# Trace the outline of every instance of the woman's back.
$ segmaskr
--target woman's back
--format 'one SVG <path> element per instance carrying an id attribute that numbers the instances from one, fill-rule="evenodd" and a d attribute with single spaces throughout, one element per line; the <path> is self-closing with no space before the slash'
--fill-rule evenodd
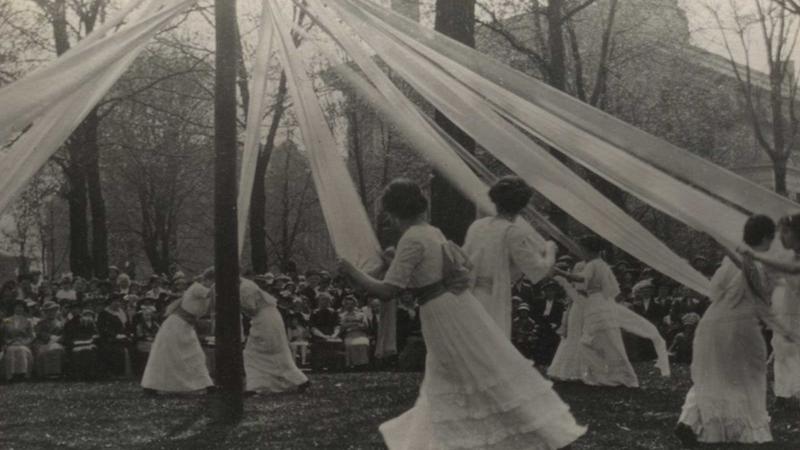
<path id="1" fill-rule="evenodd" d="M 403 288 L 415 288 L 424 287 L 442 280 L 442 268 L 443 258 L 442 245 L 447 241 L 439 229 L 427 224 L 419 224 L 411 227 L 404 233 L 398 244 L 396 254 L 390 268 L 385 277 L 385 281 Z"/>

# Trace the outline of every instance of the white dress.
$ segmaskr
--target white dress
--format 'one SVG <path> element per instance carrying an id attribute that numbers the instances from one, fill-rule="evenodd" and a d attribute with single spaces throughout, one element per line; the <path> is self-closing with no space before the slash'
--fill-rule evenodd
<path id="1" fill-rule="evenodd" d="M 425 374 L 415 406 L 400 416 L 381 425 L 380 429 L 389 450 L 407 449 L 412 450 L 468 448 L 483 449 L 557 449 L 570 444 L 586 431 L 577 425 L 567 406 L 552 389 L 550 382 L 543 378 L 519 352 L 471 293 L 467 291 L 459 295 L 445 292 L 424 303 L 420 310 L 422 329 L 427 349 Z M 446 240 L 438 229 L 426 224 L 411 227 L 400 240 L 395 257 L 384 282 L 403 288 L 420 288 L 430 286 L 443 279 L 443 250 Z"/>
<path id="2" fill-rule="evenodd" d="M 658 356 L 656 364 L 663 377 L 671 374 L 666 343 L 656 327 L 646 319 L 611 299 L 604 303 L 593 302 L 562 278 L 556 278 L 572 301 L 567 318 L 566 336 L 562 338 L 552 362 L 547 371 L 548 376 L 555 379 L 586 382 L 588 384 L 637 386 L 636 378 L 626 357 L 622 360 L 624 353 L 624 345 L 620 350 L 614 328 L 619 328 L 651 341 Z M 612 273 L 604 269 L 599 271 L 606 274 L 607 295 L 616 297 L 617 285 Z M 611 338 L 599 339 L 591 335 L 594 330 L 611 330 Z M 598 349 L 598 343 L 610 342 L 615 350 Z M 607 360 L 612 356 L 621 360 L 616 364 L 609 364 Z M 613 366 L 619 368 L 618 376 L 611 376 Z M 602 331 L 605 335 L 610 331 Z M 600 375 L 605 372 L 610 375 Z M 581 284 L 580 288 L 585 290 Z"/>
<path id="3" fill-rule="evenodd" d="M 153 342 L 141 383 L 143 388 L 166 392 L 193 392 L 213 386 L 206 364 L 206 358 L 194 327 L 187 318 L 197 320 L 208 312 L 210 302 L 209 289 L 196 282 L 183 295 L 179 304 L 182 313 L 174 312 L 168 316 L 159 329 Z"/>
<path id="4" fill-rule="evenodd" d="M 709 443 L 727 442 L 750 443 L 759 443 L 772 441 L 766 397 L 767 390 L 766 345 L 759 320 L 769 321 L 770 315 L 767 305 L 753 295 L 742 272 L 727 256 L 711 280 L 711 305 L 700 321 L 695 333 L 691 371 L 693 385 L 687 394 L 679 421 L 693 429 L 700 442 Z"/>
<path id="5" fill-rule="evenodd" d="M 304 373 L 297 368 L 288 340 L 285 326 L 277 306 L 277 300 L 262 290 L 253 281 L 242 279 L 240 286 L 240 298 L 243 313 L 251 318 L 251 326 L 243 354 L 246 379 L 246 390 L 250 391 L 275 393 L 290 390 L 309 381 Z"/>
<path id="6" fill-rule="evenodd" d="M 782 333 L 774 333 L 772 340 L 774 363 L 774 392 L 776 397 L 789 398 L 800 398 L 800 343 L 789 341 Z M 800 332 L 800 276 L 786 275 L 784 282 L 776 288 L 772 297 L 772 310 L 777 320 L 781 322 L 783 326 L 795 332 Z"/>
<path id="7" fill-rule="evenodd" d="M 614 299 L 619 293 L 619 287 L 612 271 L 604 261 L 598 258 L 587 263 L 581 274 L 587 292 L 586 296 L 577 295 L 571 286 L 563 285 L 567 292 L 576 297 L 567 320 L 567 338 L 560 344 L 548 373 L 553 378 L 568 380 L 578 380 L 590 385 L 638 387 L 638 379 L 627 356 L 623 342 L 618 318 L 619 312 Z"/>
<path id="8" fill-rule="evenodd" d="M 510 340 L 512 324 L 512 312 L 511 285 L 524 274 L 534 285 L 546 276 L 555 263 L 555 252 L 547 246 L 545 241 L 524 219 L 518 218 L 513 222 L 497 217 L 488 217 L 476 221 L 469 228 L 463 248 L 473 265 L 471 291 Z"/>

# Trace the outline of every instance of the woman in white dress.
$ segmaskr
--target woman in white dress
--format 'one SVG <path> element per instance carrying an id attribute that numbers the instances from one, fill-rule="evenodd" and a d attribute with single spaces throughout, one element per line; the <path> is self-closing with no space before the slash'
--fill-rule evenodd
<path id="1" fill-rule="evenodd" d="M 166 312 L 168 316 L 159 329 L 151 348 L 141 383 L 142 387 L 149 393 L 156 391 L 174 393 L 185 393 L 198 392 L 214 385 L 206 364 L 206 358 L 194 327 L 200 318 L 207 314 L 211 306 L 210 291 L 214 275 L 210 268 L 193 284 L 185 291 L 180 299 L 169 306 Z"/>
<path id="2" fill-rule="evenodd" d="M 780 333 L 774 333 L 772 340 L 774 367 L 774 391 L 776 398 L 776 403 L 783 403 L 796 408 L 800 397 L 800 343 L 792 342 Z M 780 286 L 776 288 L 772 297 L 772 310 L 777 320 L 781 321 L 784 327 L 796 333 L 800 331 L 800 275 L 787 275 Z M 783 217 L 779 223 L 781 243 L 788 253 L 781 256 L 796 264 L 800 263 L 800 214 Z"/>
<path id="3" fill-rule="evenodd" d="M 565 447 L 582 435 L 586 429 L 577 425 L 567 406 L 551 388 L 551 383 L 542 377 L 518 351 L 467 288 L 467 258 L 455 245 L 447 241 L 439 230 L 426 223 L 427 201 L 418 186 L 409 180 L 392 181 L 383 194 L 383 208 L 392 218 L 395 226 L 403 233 L 394 258 L 383 281 L 372 278 L 346 261 L 340 262 L 340 270 L 372 294 L 383 299 L 396 298 L 403 289 L 415 289 L 421 302 L 420 314 L 427 351 L 424 379 L 415 406 L 404 414 L 381 425 L 380 430 L 389 449 L 438 449 L 461 448 L 500 449 L 555 449 Z"/>
<path id="4" fill-rule="evenodd" d="M 524 220 L 519 217 L 520 212 L 527 206 L 533 194 L 533 190 L 520 177 L 508 176 L 501 179 L 493 185 L 488 194 L 497 208 L 497 215 L 477 220 L 469 228 L 463 248 L 473 265 L 471 288 L 472 293 L 500 327 L 509 339 L 511 335 L 512 315 L 511 286 L 524 274 L 534 285 L 549 274 L 555 263 L 557 247 L 553 242 L 547 242 Z"/>
<path id="5" fill-rule="evenodd" d="M 297 368 L 289 344 L 284 323 L 277 306 L 277 300 L 261 289 L 252 281 L 242 278 L 240 286 L 240 300 L 243 313 L 252 320 L 243 355 L 246 378 L 246 391 L 254 393 L 276 393 L 297 389 L 304 390 L 311 384 L 304 373 Z"/>
<path id="6" fill-rule="evenodd" d="M 561 340 L 552 363 L 548 368 L 547 374 L 553 379 L 584 382 L 588 384 L 597 384 L 596 375 L 604 369 L 591 366 L 603 360 L 596 356 L 597 352 L 594 338 L 587 332 L 601 328 L 591 322 L 597 319 L 605 319 L 612 316 L 620 329 L 651 341 L 657 353 L 656 366 L 665 377 L 670 375 L 669 358 L 666 343 L 656 327 L 646 319 L 613 300 L 608 301 L 610 313 L 596 314 L 598 304 L 587 298 L 585 283 L 578 283 L 574 286 L 562 277 L 556 277 L 556 281 L 563 287 L 571 302 Z M 574 267 L 573 274 L 581 274 L 585 268 L 585 262 L 580 262 Z M 590 316 L 588 326 L 584 325 L 586 315 Z M 605 304 L 599 303 L 600 307 L 606 308 Z"/>
<path id="7" fill-rule="evenodd" d="M 570 273 L 557 269 L 557 273 L 566 280 L 580 284 L 585 290 L 585 298 L 578 294 L 576 306 L 581 310 L 570 314 L 581 314 L 582 322 L 579 329 L 570 329 L 569 316 L 568 321 L 567 335 L 572 334 L 572 343 L 577 339 L 580 344 L 575 350 L 579 350 L 580 366 L 579 378 L 575 377 L 575 366 L 568 368 L 561 364 L 569 355 L 562 353 L 555 362 L 555 367 L 549 371 L 555 378 L 570 379 L 578 379 L 588 385 L 639 387 L 638 379 L 629 360 L 623 343 L 620 326 L 616 316 L 615 299 L 620 293 L 619 285 L 611 269 L 602 257 L 605 245 L 601 239 L 591 236 L 580 241 L 589 259 L 579 275 Z M 569 292 L 575 293 L 563 279 L 560 284 Z"/>
<path id="8" fill-rule="evenodd" d="M 791 336 L 774 318 L 769 308 L 766 293 L 771 292 L 770 280 L 762 269 L 753 262 L 754 256 L 769 250 L 775 235 L 775 224 L 769 217 L 759 215 L 749 218 L 744 228 L 744 242 L 756 253 L 746 252 L 741 260 L 735 255 L 728 255 L 711 280 L 711 305 L 700 321 L 695 333 L 691 371 L 693 385 L 687 394 L 675 433 L 685 446 L 695 445 L 697 441 L 705 443 L 760 443 L 772 441 L 766 398 L 767 390 L 767 351 L 761 325 L 763 321 L 776 332 Z"/>
<path id="9" fill-rule="evenodd" d="M 583 324 L 585 311 L 588 301 L 585 295 L 585 289 L 580 283 L 574 286 L 560 276 L 554 278 L 564 290 L 570 302 L 565 322 L 560 331 L 562 337 L 553 359 L 547 370 L 547 375 L 554 379 L 568 381 L 580 381 L 584 376 L 588 359 L 581 356 L 585 346 L 582 342 L 583 334 Z M 573 273 L 580 274 L 585 266 L 584 262 L 580 262 L 573 268 Z"/>

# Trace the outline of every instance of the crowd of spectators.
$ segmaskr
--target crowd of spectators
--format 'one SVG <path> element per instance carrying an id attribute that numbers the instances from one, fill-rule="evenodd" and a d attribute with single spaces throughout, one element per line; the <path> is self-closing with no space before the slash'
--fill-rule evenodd
<path id="1" fill-rule="evenodd" d="M 3 284 L 0 290 L 0 382 L 13 380 L 63 378 L 77 380 L 140 376 L 144 370 L 151 346 L 169 304 L 179 299 L 191 282 L 179 271 L 170 276 L 154 275 L 140 283 L 114 267 L 110 267 L 108 280 L 87 280 L 67 274 L 54 281 L 42 280 L 38 273 L 25 274 Z M 351 290 L 343 280 L 324 271 L 310 271 L 305 274 L 264 274 L 252 278 L 275 297 L 286 327 L 292 350 L 300 367 L 312 370 L 364 370 L 395 366 L 415 370 L 421 367 L 424 356 L 418 307 L 412 296 L 404 295 L 399 301 L 397 324 L 398 355 L 378 360 L 375 356 L 382 302 Z M 213 375 L 213 333 L 210 316 L 200 321 L 197 331 L 206 352 Z M 243 329 L 246 337 L 249 325 L 243 317 Z M 407 346 L 415 350 L 411 353 L 405 351 Z"/>
<path id="2" fill-rule="evenodd" d="M 179 298 L 190 282 L 180 271 L 169 276 L 155 275 L 141 282 L 111 266 L 108 280 L 86 280 L 66 274 L 55 281 L 42 280 L 37 273 L 25 274 L 3 284 L 0 290 L 0 380 L 62 378 L 80 380 L 141 375 L 151 346 L 168 305 Z M 321 371 L 388 369 L 421 370 L 424 366 L 425 349 L 421 334 L 419 307 L 412 293 L 406 292 L 397 301 L 397 355 L 376 355 L 380 318 L 384 307 L 382 302 L 350 287 L 345 279 L 323 271 L 312 270 L 305 273 L 269 273 L 251 277 L 265 290 L 276 298 L 298 366 L 308 370 Z M 694 329 L 708 305 L 708 300 L 648 270 L 621 263 L 613 267 L 623 292 L 617 300 L 654 324 L 666 339 L 674 362 L 690 363 Z M 513 286 L 514 312 L 511 340 L 521 352 L 541 366 L 549 365 L 560 341 L 569 309 L 569 298 L 558 284 L 548 279 L 536 285 L 523 278 Z M 624 335 L 626 346 L 631 361 L 654 359 L 656 353 L 649 342 L 631 335 Z M 213 340 L 210 317 L 198 324 L 197 331 L 206 348 L 213 375 Z M 567 257 L 558 260 L 562 268 L 570 268 L 573 262 Z M 243 329 L 246 337 L 249 323 L 243 319 Z"/>

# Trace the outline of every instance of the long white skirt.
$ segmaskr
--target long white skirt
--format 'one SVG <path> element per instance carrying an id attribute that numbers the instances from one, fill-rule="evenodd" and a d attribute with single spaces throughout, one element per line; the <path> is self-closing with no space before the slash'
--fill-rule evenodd
<path id="1" fill-rule="evenodd" d="M 583 330 L 584 311 L 585 307 L 585 301 L 572 301 L 567 318 L 566 336 L 561 339 L 553 360 L 547 370 L 548 376 L 554 379 L 576 381 L 582 380 L 586 373 L 586 358 L 582 357 L 583 347 L 581 341 Z"/>
<path id="2" fill-rule="evenodd" d="M 594 294 L 589 297 L 573 303 L 568 319 L 567 338 L 561 342 L 548 372 L 552 378 L 581 381 L 589 385 L 638 387 L 638 379 L 628 358 L 624 345 L 619 324 L 615 316 L 615 305 L 600 294 Z"/>
<path id="3" fill-rule="evenodd" d="M 774 392 L 777 397 L 790 398 L 800 398 L 800 343 L 792 343 L 779 333 L 773 333 L 772 343 L 774 360 Z M 786 328 L 796 332 L 800 332 L 800 302 L 795 298 L 786 298 L 786 287 L 781 286 L 776 288 L 772 297 L 772 308 L 777 320 L 781 321 Z"/>
<path id="4" fill-rule="evenodd" d="M 184 320 L 173 314 L 166 319 L 158 331 L 151 349 L 141 383 L 143 388 L 166 392 L 191 392 L 207 388 L 213 385 L 206 364 L 206 358 L 194 328 Z"/>
<path id="5" fill-rule="evenodd" d="M 724 442 L 757 443 L 772 441 L 766 398 L 767 385 L 766 376 L 766 347 L 759 323 L 752 313 L 748 316 L 746 311 L 738 317 L 732 316 L 710 320 L 709 313 L 700 322 L 695 334 L 691 372 L 693 385 L 686 398 L 679 421 L 691 427 L 701 442 L 710 443 Z"/>
<path id="6" fill-rule="evenodd" d="M 251 321 L 250 333 L 244 351 L 244 363 L 246 375 L 246 389 L 250 391 L 263 392 L 283 392 L 294 388 L 308 381 L 307 377 L 297 367 L 287 339 L 284 323 L 277 308 L 273 306 L 264 306 Z"/>
<path id="7" fill-rule="evenodd" d="M 500 328 L 509 341 L 512 333 L 512 301 L 510 297 L 502 299 L 495 299 L 493 295 L 493 290 L 491 286 L 477 286 L 472 289 L 472 294 L 484 308 L 487 313 Z"/>
<path id="8" fill-rule="evenodd" d="M 24 345 L 13 344 L 8 346 L 2 359 L 5 379 L 10 380 L 16 375 L 22 375 L 29 379 L 33 371 L 34 358 L 30 348 Z"/>
<path id="9" fill-rule="evenodd" d="M 381 425 L 380 430 L 390 450 L 406 449 L 411 450 L 466 448 L 495 449 L 556 449 L 566 446 L 585 433 L 585 428 L 577 425 L 567 406 L 552 389 L 552 384 L 540 375 L 514 347 L 472 294 L 467 292 L 458 296 L 448 293 L 426 303 L 421 310 L 422 329 L 427 348 L 425 375 L 415 407 L 400 416 Z"/>

